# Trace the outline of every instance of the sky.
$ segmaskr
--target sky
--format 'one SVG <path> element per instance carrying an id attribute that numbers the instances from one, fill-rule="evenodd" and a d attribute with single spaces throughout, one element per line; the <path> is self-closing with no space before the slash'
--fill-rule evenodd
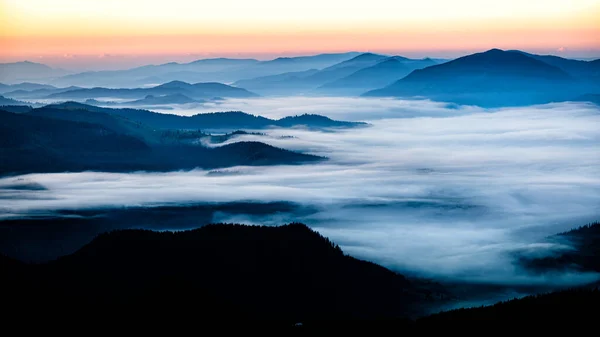
<path id="1" fill-rule="evenodd" d="M 440 0 L 401 1 L 393 0 L 350 1 L 346 0 L 308 0 L 292 2 L 269 0 L 228 0 L 210 1 L 181 0 L 159 1 L 135 0 L 0 0 L 0 63 L 27 60 L 70 68 L 88 67 L 122 68 L 141 64 L 191 60 L 209 57 L 252 57 L 261 59 L 326 52 L 365 51 L 404 55 L 414 57 L 454 57 L 491 48 L 516 49 L 581 58 L 600 56 L 600 1 L 596 0 L 456 0 L 452 1 Z"/>

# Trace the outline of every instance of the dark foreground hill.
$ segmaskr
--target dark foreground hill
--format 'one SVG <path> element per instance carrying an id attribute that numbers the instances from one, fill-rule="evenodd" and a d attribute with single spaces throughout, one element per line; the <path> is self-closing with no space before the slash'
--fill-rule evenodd
<path id="1" fill-rule="evenodd" d="M 249 165 L 294 164 L 320 160 L 324 158 L 281 149 L 259 142 L 240 142 L 217 147 L 206 147 L 196 144 L 182 143 L 172 137 L 161 143 L 165 133 L 152 130 L 139 123 L 105 114 L 86 111 L 82 113 L 72 112 L 73 120 L 62 119 L 64 110 L 48 110 L 44 111 L 55 118 L 49 118 L 25 113 L 17 114 L 0 110 L 0 175 L 12 174 L 96 170 L 115 172 L 138 171 L 165 171 L 198 168 L 212 168 Z"/>
<path id="2" fill-rule="evenodd" d="M 585 288 L 523 298 L 486 307 L 450 311 L 414 320 L 406 318 L 439 301 L 433 299 L 446 292 L 404 277 L 380 266 L 344 255 L 339 247 L 302 224 L 292 224 L 279 227 L 266 227 L 218 224 L 182 232 L 156 232 L 144 230 L 116 231 L 101 235 L 75 253 L 44 264 L 26 264 L 0 255 L 0 293 L 2 301 L 4 329 L 15 324 L 25 330 L 58 327 L 62 329 L 82 325 L 96 329 L 133 328 L 142 331 L 193 329 L 198 332 L 237 330 L 246 331 L 280 329 L 293 332 L 372 332 L 376 331 L 399 332 L 434 329 L 450 329 L 454 331 L 481 331 L 483 323 L 508 328 L 535 327 L 539 329 L 562 327 L 574 329 L 592 325 L 596 318 L 596 309 L 600 302 L 600 293 L 597 289 Z"/>
<path id="3" fill-rule="evenodd" d="M 301 223 L 277 227 L 266 227 L 235 225 L 209 225 L 195 230 L 180 232 L 156 232 L 144 230 L 116 231 L 101 235 L 75 253 L 45 264 L 27 265 L 5 257 L 0 259 L 3 275 L 0 281 L 4 308 L 11 308 L 10 314 L 33 318 L 37 315 L 73 319 L 82 316 L 108 315 L 115 318 L 126 316 L 130 322 L 140 319 L 146 322 L 156 320 L 190 320 L 200 325 L 219 319 L 234 322 L 253 320 L 280 320 L 288 324 L 319 319 L 382 318 L 399 318 L 418 313 L 420 306 L 432 301 L 430 292 L 402 276 L 380 266 L 345 255 L 339 247 Z M 58 313 L 55 306 L 60 303 L 62 309 Z"/>

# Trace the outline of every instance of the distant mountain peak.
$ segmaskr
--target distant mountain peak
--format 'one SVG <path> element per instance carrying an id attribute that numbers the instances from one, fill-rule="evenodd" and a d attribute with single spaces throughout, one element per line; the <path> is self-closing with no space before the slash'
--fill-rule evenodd
<path id="1" fill-rule="evenodd" d="M 403 56 L 395 55 L 397 56 L 392 56 L 385 59 L 383 61 L 393 60 L 398 61 L 408 61 L 412 59 Z"/>
<path id="2" fill-rule="evenodd" d="M 234 63 L 238 62 L 249 63 L 253 63 L 258 62 L 258 61 L 254 59 L 244 58 L 232 58 L 220 57 L 218 58 L 210 58 L 200 59 L 190 62 L 189 64 L 210 63 Z"/>
<path id="3" fill-rule="evenodd" d="M 80 109 L 92 110 L 96 107 L 87 104 L 81 103 L 74 101 L 64 101 L 66 102 L 50 104 L 45 106 L 47 108 L 54 108 L 67 110 Z"/>
<path id="4" fill-rule="evenodd" d="M 154 88 L 162 88 L 166 89 L 169 88 L 187 88 L 192 86 L 192 84 L 183 81 L 175 80 L 157 86 Z"/>
<path id="5" fill-rule="evenodd" d="M 30 60 L 26 60 L 24 61 L 15 62 L 9 63 L 0 63 L 0 65 L 5 66 L 24 66 L 31 67 L 42 68 L 50 70 L 52 69 L 50 66 L 40 63 L 29 61 Z"/>
<path id="6" fill-rule="evenodd" d="M 365 61 L 369 60 L 378 59 L 385 57 L 385 56 L 368 52 L 359 55 L 349 60 L 350 61 Z"/>
<path id="7" fill-rule="evenodd" d="M 461 57 L 447 63 L 447 65 L 455 65 L 459 64 L 466 65 L 472 65 L 482 63 L 489 63 L 498 62 L 492 66 L 495 68 L 502 66 L 511 65 L 519 65 L 525 67 L 533 67 L 543 69 L 547 71 L 562 73 L 560 69 L 554 67 L 543 62 L 541 62 L 531 57 L 525 53 L 520 53 L 508 51 L 504 51 L 499 49 L 490 49 L 490 50 Z M 563 73 L 565 77 L 569 76 L 565 73 Z"/>
<path id="8" fill-rule="evenodd" d="M 227 85 L 222 83 L 216 82 L 197 82 L 199 83 L 194 83 L 193 86 L 205 86 L 222 87 L 230 87 Z"/>
<path id="9" fill-rule="evenodd" d="M 378 63 L 376 66 L 380 65 L 389 64 L 400 64 L 402 63 L 402 59 L 399 59 L 395 57 L 391 57 L 386 59 L 385 59 Z"/>
<path id="10" fill-rule="evenodd" d="M 369 96 L 424 97 L 436 100 L 447 101 L 463 104 L 471 104 L 491 107 L 496 106 L 538 104 L 571 98 L 583 88 L 581 84 L 576 82 L 572 76 L 561 68 L 542 61 L 536 56 L 531 56 L 521 53 L 505 51 L 496 48 L 486 51 L 461 57 L 448 62 L 413 71 L 405 77 L 381 89 L 370 91 L 364 95 Z"/>
<path id="11" fill-rule="evenodd" d="M 291 57 L 279 57 L 277 58 L 267 62 L 274 63 L 291 63 L 295 62 L 295 59 Z"/>

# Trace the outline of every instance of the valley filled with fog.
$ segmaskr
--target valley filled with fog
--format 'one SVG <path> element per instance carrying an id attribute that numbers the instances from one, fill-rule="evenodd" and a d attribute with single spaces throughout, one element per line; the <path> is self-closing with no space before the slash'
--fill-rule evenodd
<path id="1" fill-rule="evenodd" d="M 0 178 L 0 220 L 38 219 L 58 217 L 81 218 L 97 216 L 89 210 L 123 211 L 129 209 L 171 207 L 180 208 L 180 215 L 196 205 L 289 203 L 290 207 L 259 212 L 224 208 L 210 213 L 210 218 L 185 217 L 175 227 L 169 223 L 147 226 L 142 218 L 127 226 L 167 230 L 194 228 L 209 222 L 229 222 L 274 225 L 301 221 L 338 243 L 347 254 L 379 263 L 386 267 L 406 274 L 438 279 L 499 284 L 577 285 L 596 280 L 596 274 L 567 272 L 555 274 L 525 272 L 515 263 L 514 254 L 546 255 L 569 246 L 544 241 L 545 237 L 597 220 L 600 214 L 600 109 L 594 104 L 569 102 L 522 107 L 488 109 L 422 100 L 316 97 L 282 97 L 229 99 L 205 104 L 183 105 L 162 112 L 184 115 L 213 111 L 239 110 L 270 118 L 278 118 L 305 113 L 321 114 L 336 119 L 368 122 L 366 127 L 330 130 L 312 130 L 299 127 L 262 129 L 260 134 L 239 135 L 218 146 L 241 141 L 259 141 L 273 146 L 326 157 L 327 161 L 298 165 L 244 166 L 210 170 L 200 169 L 158 173 L 153 172 L 115 173 L 95 172 L 30 174 Z"/>
<path id="2" fill-rule="evenodd" d="M 393 1 L 203 1 L 0 0 L 0 245 L 0 301 L 3 327 L 43 331 L 96 328 L 180 331 L 278 331 L 281 336 L 360 333 L 372 336 L 439 329 L 482 332 L 480 325 L 522 328 L 595 328 L 600 300 L 600 23 L 600 0 L 478 2 L 429 0 L 412 3 Z"/>

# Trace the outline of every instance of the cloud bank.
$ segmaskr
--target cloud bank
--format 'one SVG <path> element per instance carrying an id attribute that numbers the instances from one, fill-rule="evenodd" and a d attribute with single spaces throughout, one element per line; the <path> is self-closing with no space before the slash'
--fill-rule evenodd
<path id="1" fill-rule="evenodd" d="M 436 102 L 428 100 L 404 100 L 388 98 L 336 97 L 319 97 L 298 96 L 294 97 L 278 97 L 243 99 L 230 99 L 205 103 L 195 103 L 170 106 L 166 109 L 161 111 L 160 107 L 153 110 L 184 115 L 191 115 L 199 113 L 221 111 L 242 111 L 270 118 L 278 119 L 283 117 L 308 113 L 325 115 L 331 118 L 357 121 L 387 118 L 434 116 L 443 117 L 485 111 L 479 107 L 461 106 L 452 103 Z"/>
<path id="2" fill-rule="evenodd" d="M 186 205 L 243 201 L 262 202 L 287 201 L 313 207 L 319 211 L 289 219 L 284 215 L 264 216 L 218 213 L 213 220 L 259 223 L 305 222 L 339 244 L 349 254 L 374 261 L 394 269 L 426 276 L 485 282 L 519 284 L 575 284 L 591 280 L 596 275 L 570 274 L 533 276 L 524 274 L 512 263 L 511 252 L 518 250 L 548 249 L 538 244 L 542 238 L 600 218 L 600 109 L 590 104 L 564 103 L 530 107 L 487 110 L 471 107 L 448 107 L 442 103 L 422 102 L 422 111 L 418 103 L 381 100 L 377 108 L 370 99 L 348 99 L 324 107 L 324 99 L 293 99 L 251 100 L 225 103 L 247 106 L 243 110 L 277 118 L 297 112 L 321 113 L 336 118 L 370 121 L 371 127 L 331 132 L 282 129 L 267 130 L 268 136 L 243 136 L 229 141 L 258 140 L 277 146 L 327 156 L 331 160 L 320 164 L 300 166 L 242 167 L 219 170 L 220 174 L 202 170 L 181 172 L 116 174 L 93 172 L 54 174 L 35 174 L 0 179 L 0 218 L 14 218 L 55 211 L 166 205 Z M 393 118 L 395 104 L 405 104 L 406 113 Z M 14 184 L 35 184 L 44 188 L 17 188 Z M 298 106 L 291 105 L 290 100 L 298 100 Z"/>

